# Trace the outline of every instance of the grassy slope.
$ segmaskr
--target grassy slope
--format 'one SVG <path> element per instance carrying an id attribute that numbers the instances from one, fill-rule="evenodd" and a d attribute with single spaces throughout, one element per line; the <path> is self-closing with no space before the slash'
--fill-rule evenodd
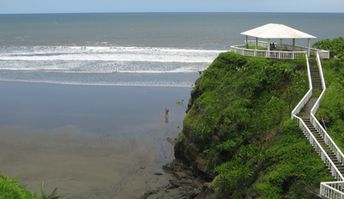
<path id="1" fill-rule="evenodd" d="M 305 71 L 305 60 L 287 61 L 280 61 L 245 57 L 231 53 L 222 53 L 204 73 L 198 81 L 193 91 L 188 111 L 184 121 L 184 128 L 175 147 L 176 157 L 183 160 L 196 167 L 211 179 L 215 178 L 213 185 L 220 198 L 280 198 L 284 197 L 295 198 L 312 198 L 312 192 L 317 193 L 320 180 L 332 180 L 328 173 L 326 168 L 305 138 L 295 123 L 289 119 L 291 111 L 307 90 L 307 83 Z"/>
<path id="2" fill-rule="evenodd" d="M 0 176 L 0 199 L 32 199 L 34 198 L 32 195 L 16 182 L 13 180 L 3 176 Z"/>
<path id="3" fill-rule="evenodd" d="M 317 117 L 321 123 L 325 124 L 331 137 L 332 137 L 340 148 L 344 151 L 344 138 L 343 134 L 344 130 L 344 38 L 339 38 L 332 40 L 326 40 L 316 43 L 315 46 L 322 48 L 331 50 L 331 54 L 332 58 L 329 60 L 322 60 L 324 70 L 325 78 L 327 86 L 327 90 L 322 101 L 319 109 L 317 115 Z"/>

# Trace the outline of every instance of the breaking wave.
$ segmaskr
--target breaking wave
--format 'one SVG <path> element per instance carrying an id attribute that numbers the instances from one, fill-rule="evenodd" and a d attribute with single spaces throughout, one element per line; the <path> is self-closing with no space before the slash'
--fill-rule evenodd
<path id="1" fill-rule="evenodd" d="M 223 51 L 217 50 L 187 49 L 169 48 L 143 47 L 125 47 L 103 46 L 6 46 L 0 48 L 0 73 L 1 77 L 0 81 L 39 82 L 46 83 L 92 85 L 112 85 L 116 86 L 127 85 L 148 85 L 152 86 L 159 85 L 176 85 L 184 87 L 182 83 L 164 82 L 164 77 L 160 78 L 152 83 L 142 81 L 135 76 L 131 77 L 127 74 L 142 74 L 142 76 L 147 76 L 151 74 L 169 74 L 194 73 L 205 70 L 207 66 Z M 104 83 L 94 80 L 89 82 L 81 80 L 84 73 L 86 78 L 93 74 L 99 79 L 103 79 L 98 75 L 105 74 L 111 74 L 115 77 L 111 81 Z M 124 82 L 118 82 L 116 77 L 121 77 L 124 73 L 128 80 Z M 78 82 L 73 80 L 73 74 L 77 75 Z M 68 79 L 64 79 L 64 74 L 69 74 Z M 184 82 L 190 83 L 190 79 Z"/>

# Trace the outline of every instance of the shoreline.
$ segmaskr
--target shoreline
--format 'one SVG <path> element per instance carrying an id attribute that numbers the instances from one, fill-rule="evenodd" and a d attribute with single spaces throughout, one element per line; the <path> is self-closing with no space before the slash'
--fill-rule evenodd
<path id="1" fill-rule="evenodd" d="M 69 83 L 59 82 L 39 81 L 35 81 L 17 80 L 0 80 L 0 85 L 1 83 L 5 83 L 32 84 L 38 84 L 57 85 L 66 86 L 85 87 L 104 87 L 117 88 L 115 87 L 123 88 L 121 87 L 130 88 L 164 88 L 168 89 L 171 88 L 190 89 L 194 86 L 193 85 L 187 86 L 178 86 L 168 85 L 170 86 L 164 85 L 134 85 L 114 84 L 104 84 L 80 83 Z"/>

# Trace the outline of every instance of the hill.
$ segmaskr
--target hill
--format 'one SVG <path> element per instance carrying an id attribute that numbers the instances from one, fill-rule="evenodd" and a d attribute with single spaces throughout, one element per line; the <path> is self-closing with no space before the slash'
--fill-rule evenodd
<path id="1" fill-rule="evenodd" d="M 184 123 L 183 130 L 180 134 L 175 149 L 176 158 L 191 166 L 212 183 L 210 187 L 217 198 L 314 198 L 319 192 L 320 181 L 333 180 L 324 164 L 308 142 L 295 122 L 290 120 L 290 113 L 308 89 L 305 58 L 291 61 L 246 57 L 229 52 L 221 54 L 201 76 L 193 90 Z"/>

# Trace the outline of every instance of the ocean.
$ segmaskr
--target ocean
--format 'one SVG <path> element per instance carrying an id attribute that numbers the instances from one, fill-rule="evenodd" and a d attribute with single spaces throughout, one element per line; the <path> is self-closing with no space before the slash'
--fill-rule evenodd
<path id="1" fill-rule="evenodd" d="M 0 81 L 7 81 L 83 85 L 116 86 L 147 86 L 170 87 L 190 87 L 197 78 L 197 72 L 205 69 L 219 53 L 228 50 L 230 45 L 242 43 L 244 39 L 240 32 L 271 22 L 282 23 L 314 35 L 321 39 L 341 36 L 344 31 L 344 14 L 318 14 L 258 13 L 124 13 L 122 14 L 65 14 L 19 15 L 0 15 Z"/>
<path id="2" fill-rule="evenodd" d="M 268 23 L 281 23 L 314 35 L 319 39 L 332 38 L 343 36 L 344 30 L 344 14 L 294 13 L 128 13 L 108 14 L 42 14 L 20 15 L 0 15 L 0 165 L 0 173 L 15 178 L 32 192 L 40 192 L 41 183 L 45 181 L 47 193 L 57 187 L 59 193 L 67 198 L 136 198 L 144 192 L 167 184 L 170 176 L 161 169 L 163 165 L 173 160 L 173 141 L 182 129 L 182 123 L 192 87 L 199 76 L 199 72 L 207 68 L 219 53 L 227 51 L 231 45 L 243 43 L 244 39 L 240 32 Z M 167 121 L 165 115 L 165 109 L 169 109 Z M 304 40 L 296 43 L 303 44 Z"/>

